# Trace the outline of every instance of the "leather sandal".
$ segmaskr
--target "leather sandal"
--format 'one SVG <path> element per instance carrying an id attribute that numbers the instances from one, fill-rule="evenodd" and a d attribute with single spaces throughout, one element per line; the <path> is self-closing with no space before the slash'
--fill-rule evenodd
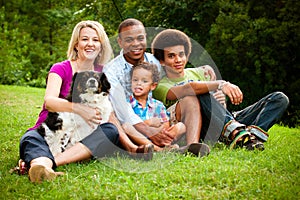
<path id="1" fill-rule="evenodd" d="M 8 171 L 12 174 L 13 173 L 17 173 L 19 175 L 24 175 L 28 173 L 28 170 L 25 162 L 21 159 L 19 159 L 17 166 L 16 166 Z"/>
<path id="2" fill-rule="evenodd" d="M 25 162 L 24 162 L 21 158 L 18 162 L 19 175 L 24 175 L 28 173 L 28 170 Z"/>
<path id="3" fill-rule="evenodd" d="M 135 158 L 140 159 L 144 159 L 142 160 L 148 161 L 152 159 L 153 157 L 154 145 L 152 144 L 145 144 L 147 145 L 142 145 L 138 147 L 136 151 L 136 155 Z"/>
<path id="4" fill-rule="evenodd" d="M 181 147 L 178 149 L 179 153 L 185 154 L 186 155 L 190 153 L 191 154 L 198 157 L 201 157 L 209 155 L 210 151 L 210 149 L 208 145 L 204 143 L 192 143 L 192 144 Z"/>

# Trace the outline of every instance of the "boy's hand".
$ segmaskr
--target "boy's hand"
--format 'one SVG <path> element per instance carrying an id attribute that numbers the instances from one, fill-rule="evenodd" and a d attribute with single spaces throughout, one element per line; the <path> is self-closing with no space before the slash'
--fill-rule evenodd
<path id="1" fill-rule="evenodd" d="M 164 130 L 163 130 L 157 134 L 154 135 L 148 138 L 154 143 L 154 144 L 160 147 L 162 147 L 166 146 L 171 145 L 172 142 L 174 138 L 173 136 L 169 134 Z"/>
<path id="2" fill-rule="evenodd" d="M 212 81 L 215 81 L 216 79 L 216 75 L 213 68 L 212 67 L 208 65 L 204 65 L 204 66 L 199 67 L 202 68 L 204 72 L 204 75 L 206 79 L 209 77 L 211 78 L 208 80 Z"/>
<path id="3" fill-rule="evenodd" d="M 220 90 L 217 90 L 217 91 L 213 93 L 214 98 L 219 102 L 226 108 L 226 97 L 224 93 Z"/>

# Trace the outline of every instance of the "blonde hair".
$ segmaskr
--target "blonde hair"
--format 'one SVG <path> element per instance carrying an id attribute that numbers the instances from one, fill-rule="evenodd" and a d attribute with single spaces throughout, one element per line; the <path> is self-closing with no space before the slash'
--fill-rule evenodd
<path id="1" fill-rule="evenodd" d="M 101 50 L 97 58 L 95 59 L 94 64 L 96 65 L 105 64 L 112 59 L 113 55 L 113 52 L 111 47 L 110 42 L 106 33 L 103 26 L 98 22 L 96 21 L 92 21 L 88 20 L 86 21 L 82 21 L 77 24 L 74 28 L 72 34 L 71 39 L 69 43 L 67 54 L 68 59 L 73 61 L 77 59 L 78 58 L 77 53 L 77 51 L 75 47 L 78 43 L 81 29 L 88 27 L 93 29 L 96 31 L 100 41 L 101 45 Z"/>

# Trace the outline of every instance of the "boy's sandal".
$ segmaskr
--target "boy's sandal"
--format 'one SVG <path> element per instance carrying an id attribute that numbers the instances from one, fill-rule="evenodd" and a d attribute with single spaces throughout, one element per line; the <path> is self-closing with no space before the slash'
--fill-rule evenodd
<path id="1" fill-rule="evenodd" d="M 142 145 L 137 148 L 136 152 L 136 156 L 133 158 L 140 159 L 147 161 L 152 160 L 153 156 L 154 146 L 153 144 L 145 144 L 147 145 Z"/>
<path id="2" fill-rule="evenodd" d="M 253 135 L 249 132 L 243 129 L 243 130 L 238 131 L 230 145 L 230 149 L 235 149 L 233 148 L 239 147 L 244 148 L 248 150 L 264 150 L 264 146 L 262 142 L 261 142 Z"/>
<path id="3" fill-rule="evenodd" d="M 192 144 L 181 147 L 177 150 L 180 153 L 187 155 L 187 154 L 191 154 L 198 157 L 201 157 L 209 155 L 210 151 L 210 149 L 208 145 L 204 143 L 192 143 Z"/>
<path id="4" fill-rule="evenodd" d="M 262 151 L 264 150 L 264 146 L 263 142 L 262 142 L 258 139 L 257 138 L 255 135 L 251 134 L 250 136 L 250 140 L 245 143 L 243 147 L 247 149 L 248 150 L 257 150 Z"/>
<path id="5" fill-rule="evenodd" d="M 54 180 L 57 176 L 65 174 L 62 172 L 56 172 L 51 168 L 46 167 L 42 165 L 34 165 L 29 169 L 29 173 L 28 171 L 30 181 L 34 183 L 42 183 L 40 182 L 47 180 L 45 181 L 50 181 Z"/>

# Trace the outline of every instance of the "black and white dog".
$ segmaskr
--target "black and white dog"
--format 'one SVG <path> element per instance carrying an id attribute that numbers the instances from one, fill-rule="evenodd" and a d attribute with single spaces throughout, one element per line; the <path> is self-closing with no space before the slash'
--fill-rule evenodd
<path id="1" fill-rule="evenodd" d="M 51 151 L 54 156 L 72 146 L 77 142 L 81 140 L 93 132 L 97 127 L 97 123 L 93 128 L 87 124 L 85 120 L 80 116 L 74 113 L 68 112 L 49 112 L 47 118 L 43 124 L 38 128 L 38 132 L 43 136 L 48 144 Z M 71 89 L 69 94 L 67 98 L 68 101 L 76 103 L 81 103 L 97 109 L 99 110 L 102 118 L 101 123 L 104 123 L 108 121 L 111 113 L 113 112 L 112 104 L 109 100 L 109 95 L 110 84 L 107 79 L 104 73 L 97 72 L 93 71 L 85 71 L 83 72 L 79 72 L 74 74 Z"/>

